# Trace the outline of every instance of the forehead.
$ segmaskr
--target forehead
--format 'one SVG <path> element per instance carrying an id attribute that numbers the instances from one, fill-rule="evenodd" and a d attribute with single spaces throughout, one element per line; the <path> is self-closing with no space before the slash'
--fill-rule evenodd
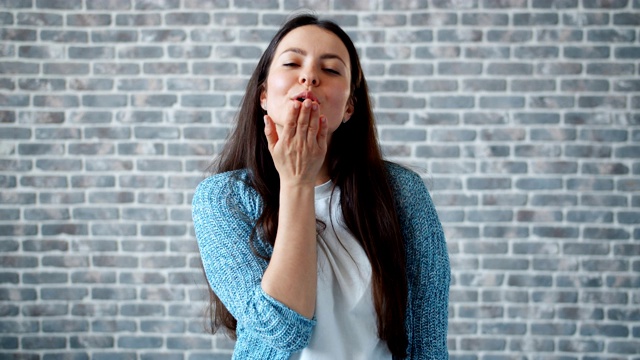
<path id="1" fill-rule="evenodd" d="M 320 56 L 328 54 L 338 55 L 346 64 L 349 64 L 349 54 L 344 44 L 337 35 L 329 31 L 314 25 L 305 25 L 292 30 L 282 39 L 276 50 L 276 56 L 280 56 L 281 54 L 289 49 L 294 48 L 302 50 L 311 56 Z"/>

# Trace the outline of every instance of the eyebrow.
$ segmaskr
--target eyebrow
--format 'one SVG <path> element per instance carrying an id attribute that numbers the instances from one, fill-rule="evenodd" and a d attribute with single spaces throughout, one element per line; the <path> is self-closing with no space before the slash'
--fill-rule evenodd
<path id="1" fill-rule="evenodd" d="M 321 61 L 322 60 L 331 59 L 336 59 L 340 61 L 346 66 L 347 66 L 346 62 L 339 56 L 336 54 L 331 53 L 327 53 L 320 56 Z M 280 56 L 288 52 L 292 52 L 305 56 L 307 55 L 307 53 L 304 49 L 292 47 L 285 50 L 280 54 Z"/>

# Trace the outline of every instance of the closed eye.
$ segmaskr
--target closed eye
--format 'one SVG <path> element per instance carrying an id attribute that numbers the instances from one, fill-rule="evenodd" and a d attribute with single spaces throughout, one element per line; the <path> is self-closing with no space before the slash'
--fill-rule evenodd
<path id="1" fill-rule="evenodd" d="M 284 64 L 283 65 L 283 66 L 288 67 L 295 67 L 299 65 L 295 63 L 286 63 Z"/>
<path id="2" fill-rule="evenodd" d="M 323 70 L 332 74 L 339 75 L 340 75 L 340 72 L 336 70 L 330 68 L 326 68 Z"/>

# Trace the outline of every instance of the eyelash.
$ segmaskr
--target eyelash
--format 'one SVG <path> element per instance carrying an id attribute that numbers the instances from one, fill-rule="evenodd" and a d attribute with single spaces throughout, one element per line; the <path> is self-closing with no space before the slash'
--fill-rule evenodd
<path id="1" fill-rule="evenodd" d="M 340 72 L 336 70 L 329 68 L 324 68 L 323 70 L 334 75 L 340 75 Z M 298 64 L 294 63 L 286 63 L 282 65 L 286 67 L 295 67 L 299 66 Z"/>

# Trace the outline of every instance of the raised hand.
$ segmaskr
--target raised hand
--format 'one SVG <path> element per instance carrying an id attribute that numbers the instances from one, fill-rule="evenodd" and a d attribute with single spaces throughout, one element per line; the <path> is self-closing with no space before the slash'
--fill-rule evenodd
<path id="1" fill-rule="evenodd" d="M 314 186 L 319 172 L 324 161 L 327 150 L 327 136 L 328 130 L 326 118 L 319 114 L 319 104 L 307 98 L 303 103 L 292 99 L 285 119 L 277 122 L 282 124 L 278 132 L 276 123 L 269 115 L 265 115 L 265 133 L 268 143 L 268 147 L 280 177 L 280 181 L 283 186 L 310 185 Z"/>

